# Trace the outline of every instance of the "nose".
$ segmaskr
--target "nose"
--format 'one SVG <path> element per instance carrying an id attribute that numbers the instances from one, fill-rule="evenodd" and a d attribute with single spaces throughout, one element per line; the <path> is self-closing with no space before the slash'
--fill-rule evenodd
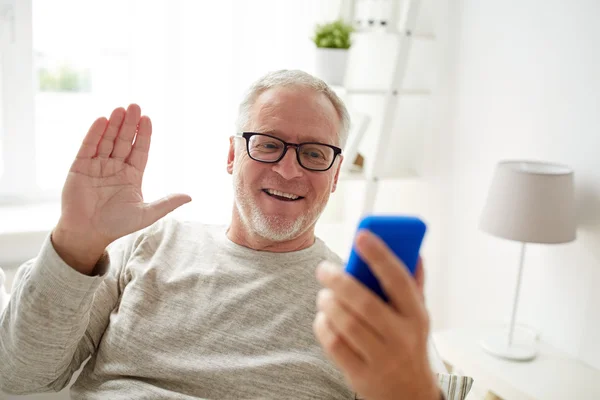
<path id="1" fill-rule="evenodd" d="M 273 164 L 273 171 L 277 173 L 285 179 L 289 180 L 303 176 L 303 168 L 300 166 L 296 157 L 296 148 L 290 147 L 283 158 L 278 162 Z"/>

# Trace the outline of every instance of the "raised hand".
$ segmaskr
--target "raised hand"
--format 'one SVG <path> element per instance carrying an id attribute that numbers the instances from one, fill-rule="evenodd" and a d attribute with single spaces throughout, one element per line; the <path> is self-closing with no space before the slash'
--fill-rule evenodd
<path id="1" fill-rule="evenodd" d="M 177 208 L 192 200 L 188 195 L 174 194 L 151 203 L 144 203 L 141 187 L 144 171 L 147 163 L 152 131 L 151 120 L 146 116 L 141 116 L 141 109 L 137 104 L 131 104 L 126 111 L 122 108 L 115 109 L 108 120 L 103 117 L 97 119 L 91 126 L 70 169 L 62 194 L 62 208 L 60 220 L 52 234 L 52 242 L 59 255 L 70 265 L 81 272 L 89 274 L 107 246 L 114 240 L 147 227 Z"/>

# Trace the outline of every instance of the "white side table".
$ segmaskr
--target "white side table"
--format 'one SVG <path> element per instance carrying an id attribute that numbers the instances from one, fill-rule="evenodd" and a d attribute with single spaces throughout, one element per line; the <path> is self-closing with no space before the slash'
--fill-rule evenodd
<path id="1" fill-rule="evenodd" d="M 537 358 L 529 362 L 517 362 L 504 360 L 490 355 L 479 346 L 479 340 L 490 333 L 491 329 L 482 328 L 470 329 L 465 328 L 447 330 L 434 333 L 433 338 L 441 358 L 448 364 L 473 378 L 475 383 L 503 399 L 510 400 L 564 400 L 568 399 L 589 400 L 600 400 L 600 371 L 593 368 L 575 359 L 543 342 L 539 343 L 539 352 Z"/>

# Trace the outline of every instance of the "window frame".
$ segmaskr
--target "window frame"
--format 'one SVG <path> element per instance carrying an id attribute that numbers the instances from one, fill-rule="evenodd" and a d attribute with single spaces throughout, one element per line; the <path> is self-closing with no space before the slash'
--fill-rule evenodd
<path id="1" fill-rule="evenodd" d="M 44 192 L 39 189 L 36 179 L 35 94 L 35 77 L 33 71 L 33 49 L 32 0 L 13 0 L 4 4 L 3 19 L 9 21 L 8 37 L 0 38 L 0 134 L 2 141 L 2 154 L 3 172 L 0 178 L 0 204 L 9 205 L 40 202 L 59 199 L 59 194 L 54 192 Z"/>

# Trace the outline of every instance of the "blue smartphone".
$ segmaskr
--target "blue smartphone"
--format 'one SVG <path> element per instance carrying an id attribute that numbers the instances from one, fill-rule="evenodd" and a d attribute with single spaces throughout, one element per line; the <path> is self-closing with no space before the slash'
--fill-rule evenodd
<path id="1" fill-rule="evenodd" d="M 362 229 L 367 229 L 382 239 L 395 254 L 406 266 L 412 275 L 414 276 L 418 260 L 420 248 L 426 232 L 426 224 L 419 218 L 412 216 L 378 216 L 372 215 L 362 219 L 358 225 L 357 232 Z M 367 264 L 360 258 L 353 245 L 345 270 L 370 289 L 384 301 L 388 303 L 388 297 L 381 287 L 378 280 L 373 274 Z"/>

